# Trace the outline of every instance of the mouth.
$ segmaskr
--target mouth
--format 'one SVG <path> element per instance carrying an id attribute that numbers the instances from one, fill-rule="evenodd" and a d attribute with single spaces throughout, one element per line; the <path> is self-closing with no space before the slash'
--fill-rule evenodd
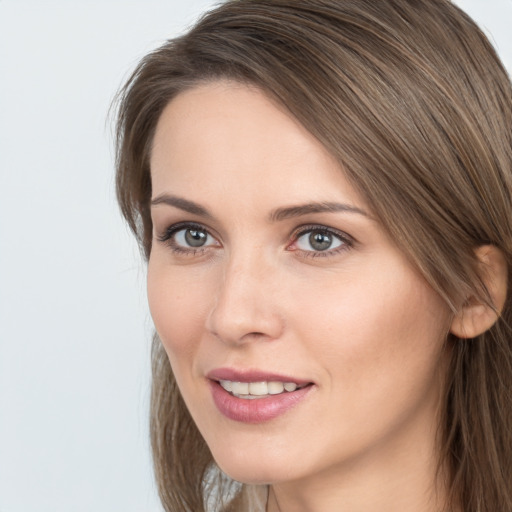
<path id="1" fill-rule="evenodd" d="M 312 385 L 312 383 L 299 383 L 293 382 L 271 381 L 240 382 L 229 380 L 218 380 L 218 382 L 223 389 L 235 397 L 248 400 L 261 399 L 271 396 L 279 395 L 296 391 Z"/>
<path id="2" fill-rule="evenodd" d="M 220 413 L 229 419 L 238 422 L 253 424 L 269 421 L 283 415 L 307 400 L 316 386 L 314 382 L 259 370 L 238 370 L 227 368 L 213 370 L 207 374 L 213 401 Z"/>

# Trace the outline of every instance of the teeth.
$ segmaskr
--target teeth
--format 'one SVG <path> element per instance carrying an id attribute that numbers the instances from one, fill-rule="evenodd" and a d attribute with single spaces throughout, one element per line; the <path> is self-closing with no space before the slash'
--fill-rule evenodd
<path id="1" fill-rule="evenodd" d="M 226 391 L 231 392 L 232 390 L 232 381 L 221 380 L 220 383 L 220 384 Z"/>
<path id="2" fill-rule="evenodd" d="M 268 393 L 272 395 L 282 393 L 284 390 L 284 384 L 281 382 L 269 382 L 268 385 Z"/>
<path id="3" fill-rule="evenodd" d="M 297 384 L 292 382 L 287 382 L 285 383 L 276 381 L 264 382 L 253 382 L 249 383 L 245 382 L 237 382 L 225 380 L 222 380 L 218 382 L 225 390 L 240 398 L 249 399 L 253 399 L 270 395 L 276 395 L 285 392 L 292 392 L 301 387 Z"/>
<path id="4" fill-rule="evenodd" d="M 253 382 L 255 383 L 250 383 L 248 387 L 249 389 L 249 394 L 252 395 L 260 396 L 267 395 L 268 393 L 268 386 L 267 382 Z"/>
<path id="5" fill-rule="evenodd" d="M 232 392 L 237 394 L 244 395 L 248 395 L 249 393 L 249 383 L 233 382 L 232 385 Z"/>

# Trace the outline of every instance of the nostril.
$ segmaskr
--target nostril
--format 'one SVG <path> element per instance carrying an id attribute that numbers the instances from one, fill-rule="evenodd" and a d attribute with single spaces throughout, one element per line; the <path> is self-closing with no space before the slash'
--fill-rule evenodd
<path id="1" fill-rule="evenodd" d="M 261 308 L 247 300 L 245 301 L 236 303 L 225 301 L 217 305 L 207 320 L 206 326 L 207 330 L 217 338 L 227 343 L 241 343 L 265 339 L 272 340 L 280 337 L 283 330 L 283 323 L 279 316 L 272 312 L 270 307 Z"/>

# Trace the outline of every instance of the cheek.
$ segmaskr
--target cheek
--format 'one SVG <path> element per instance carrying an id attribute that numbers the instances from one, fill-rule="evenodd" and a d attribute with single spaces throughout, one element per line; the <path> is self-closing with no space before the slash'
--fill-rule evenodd
<path id="1" fill-rule="evenodd" d="M 332 435 L 332 443 L 354 453 L 388 434 L 399 431 L 412 418 L 422 414 L 419 425 L 430 425 L 440 400 L 444 340 L 448 329 L 449 311 L 437 294 L 418 276 L 406 269 L 391 267 L 390 272 L 374 273 L 357 272 L 357 279 L 347 274 L 332 287 L 325 283 L 321 292 L 313 287 L 306 289 L 296 313 L 297 332 L 305 333 L 303 339 L 307 347 L 303 357 L 318 364 L 322 368 L 321 373 L 328 404 L 325 408 L 329 415 L 324 423 L 337 425 L 336 430 L 326 431 L 326 436 Z"/>
<path id="2" fill-rule="evenodd" d="M 386 272 L 379 272 L 374 265 L 368 269 L 361 267 L 357 273 L 347 273 L 331 284 L 325 282 L 322 287 L 307 287 L 297 303 L 296 316 L 299 329 L 309 340 L 309 357 L 322 358 L 335 381 L 343 381 L 347 386 L 366 387 L 366 383 L 393 379 L 399 374 L 399 379 L 414 378 L 415 371 L 430 372 L 439 358 L 448 329 L 450 316 L 448 308 L 422 278 L 413 272 L 407 264 L 400 261 L 395 265 L 387 265 Z"/>
<path id="3" fill-rule="evenodd" d="M 147 290 L 149 306 L 155 327 L 166 350 L 172 362 L 186 360 L 190 358 L 195 352 L 200 339 L 206 313 L 209 307 L 208 297 L 212 297 L 207 286 L 207 281 L 201 276 L 191 276 L 186 272 L 161 262 L 159 256 L 151 256 L 148 268 Z"/>

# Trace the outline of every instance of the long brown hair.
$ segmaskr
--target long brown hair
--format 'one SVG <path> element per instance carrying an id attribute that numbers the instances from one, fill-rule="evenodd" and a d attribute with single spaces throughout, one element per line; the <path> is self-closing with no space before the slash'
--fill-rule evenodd
<path id="1" fill-rule="evenodd" d="M 493 244 L 501 250 L 512 270 L 512 89 L 509 79 L 489 41 L 466 14 L 446 0 L 231 0 L 208 13 L 184 36 L 171 40 L 143 59 L 120 93 L 117 148 L 117 193 L 122 212 L 148 257 L 151 250 L 152 227 L 149 212 L 151 189 L 149 158 L 157 121 L 168 102 L 181 92 L 201 82 L 226 78 L 258 86 L 285 107 L 336 157 L 349 178 L 398 245 L 453 310 L 467 296 L 489 300 L 480 279 L 474 249 L 482 244 Z M 460 506 L 464 512 L 511 512 L 512 504 L 512 295 L 510 291 L 497 324 L 475 339 L 448 339 L 452 351 L 443 406 L 440 464 L 448 468 L 451 503 Z M 219 510 L 221 501 L 244 491 L 217 469 L 182 400 L 165 353 L 155 335 L 152 360 L 151 436 L 155 469 L 161 499 L 167 512 Z"/>

